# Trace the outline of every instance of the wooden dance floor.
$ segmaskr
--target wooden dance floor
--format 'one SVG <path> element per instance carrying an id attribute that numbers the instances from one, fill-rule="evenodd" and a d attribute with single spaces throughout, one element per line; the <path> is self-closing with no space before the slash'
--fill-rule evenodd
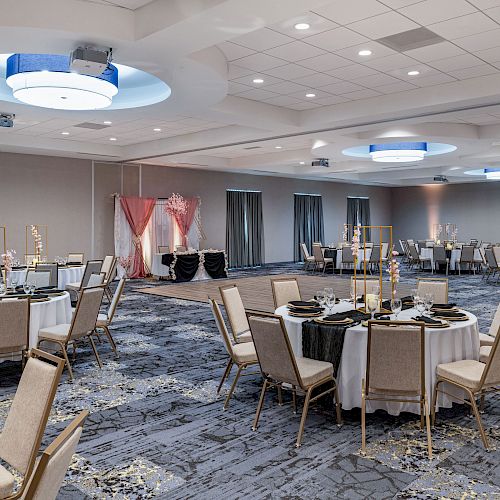
<path id="1" fill-rule="evenodd" d="M 349 298 L 350 292 L 350 277 L 305 275 L 290 274 L 268 275 L 242 278 L 210 280 L 172 284 L 156 287 L 139 289 L 138 292 L 166 297 L 201 302 L 206 302 L 209 297 L 215 298 L 220 305 L 222 303 L 218 287 L 232 285 L 237 285 L 244 304 L 246 308 L 270 312 L 274 312 L 271 284 L 271 278 L 297 277 L 302 297 L 308 299 L 315 295 L 316 291 L 321 290 L 325 287 L 332 287 L 337 297 L 344 298 Z M 398 284 L 397 290 L 400 297 L 410 295 L 414 286 Z M 390 284 L 384 281 L 383 290 L 384 298 L 390 298 Z M 362 287 L 357 294 L 363 294 Z"/>

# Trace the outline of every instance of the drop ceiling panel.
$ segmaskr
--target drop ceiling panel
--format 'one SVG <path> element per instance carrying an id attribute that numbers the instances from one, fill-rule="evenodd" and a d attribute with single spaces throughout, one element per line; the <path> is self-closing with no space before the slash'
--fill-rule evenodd
<path id="1" fill-rule="evenodd" d="M 424 0 L 424 1 L 399 9 L 399 12 L 416 22 L 422 25 L 426 25 L 473 13 L 477 10 L 471 4 L 465 0 Z"/>
<path id="2" fill-rule="evenodd" d="M 247 48 L 243 46 L 230 42 L 224 42 L 220 44 L 219 43 L 218 47 L 224 54 L 227 60 L 231 61 L 242 58 L 255 53 L 255 51 Z"/>
<path id="3" fill-rule="evenodd" d="M 350 65 L 352 63 L 349 60 L 332 53 L 329 53 L 322 55 L 300 61 L 300 65 L 315 71 L 325 71 Z"/>
<path id="4" fill-rule="evenodd" d="M 477 12 L 472 14 L 429 25 L 429 29 L 439 35 L 449 40 L 485 32 L 498 28 L 498 24 L 489 17 L 480 12 Z"/>
<path id="5" fill-rule="evenodd" d="M 419 28 L 419 25 L 406 17 L 394 11 L 392 11 L 347 25 L 349 28 L 366 37 L 373 39 L 382 38 L 413 29 Z"/>
<path id="6" fill-rule="evenodd" d="M 464 68 L 468 68 L 479 65 L 483 62 L 480 59 L 470 54 L 465 54 L 456 56 L 430 62 L 430 65 L 444 72 L 446 72 Z"/>
<path id="7" fill-rule="evenodd" d="M 314 74 L 314 71 L 303 66 L 292 63 L 282 66 L 267 70 L 265 73 L 275 77 L 280 78 L 284 80 L 293 80 L 297 78 Z"/>
<path id="8" fill-rule="evenodd" d="M 364 36 L 349 29 L 344 27 L 340 27 L 332 30 L 308 37 L 304 40 L 315 46 L 328 51 L 333 51 L 341 49 L 366 42 L 368 39 Z"/>
<path id="9" fill-rule="evenodd" d="M 261 28 L 263 29 L 256 30 L 244 35 L 240 36 L 235 39 L 231 40 L 239 45 L 258 51 L 264 51 L 280 45 L 292 42 L 293 38 L 287 36 L 281 33 L 279 33 L 269 28 Z"/>
<path id="10" fill-rule="evenodd" d="M 286 20 L 271 26 L 272 29 L 278 32 L 296 39 L 301 39 L 316 34 L 336 28 L 338 24 L 328 19 L 313 12 L 309 12 L 302 15 Z M 307 30 L 296 30 L 294 26 L 299 23 L 307 23 L 311 27 Z"/>
<path id="11" fill-rule="evenodd" d="M 421 62 L 427 63 L 432 61 L 461 55 L 467 52 L 448 41 L 411 50 L 405 52 L 406 55 L 415 59 Z"/>
<path id="12" fill-rule="evenodd" d="M 376 0 L 357 0 L 353 1 L 335 0 L 328 4 L 314 9 L 316 13 L 338 23 L 343 25 L 371 17 L 389 11 L 389 8 Z"/>
<path id="13" fill-rule="evenodd" d="M 236 60 L 235 62 L 238 66 L 254 71 L 264 71 L 273 68 L 285 65 L 286 61 L 268 55 L 263 53 L 258 53 Z"/>
<path id="14" fill-rule="evenodd" d="M 265 53 L 269 55 L 283 59 L 290 62 L 294 62 L 318 56 L 325 54 L 325 51 L 319 48 L 301 41 L 294 41 L 294 42 L 277 47 L 266 51 Z"/>
<path id="15" fill-rule="evenodd" d="M 459 38 L 455 39 L 454 43 L 468 51 L 474 52 L 475 51 L 488 49 L 500 45 L 500 27 L 492 30 L 477 34 Z"/>

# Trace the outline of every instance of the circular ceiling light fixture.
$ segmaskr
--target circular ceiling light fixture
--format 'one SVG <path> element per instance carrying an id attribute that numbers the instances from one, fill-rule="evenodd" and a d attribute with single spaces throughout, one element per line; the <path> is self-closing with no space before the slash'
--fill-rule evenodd
<path id="1" fill-rule="evenodd" d="M 316 94 L 312 93 L 309 93 L 305 94 L 305 97 L 309 98 L 313 98 L 316 97 Z"/>
<path id="2" fill-rule="evenodd" d="M 423 160 L 427 151 L 427 142 L 402 142 L 400 143 L 376 144 L 370 145 L 369 149 L 369 153 L 373 161 L 378 162 L 411 162 Z"/>
<path id="3" fill-rule="evenodd" d="M 360 50 L 358 53 L 359 56 L 364 56 L 364 57 L 372 55 L 372 51 L 368 49 L 362 49 L 364 50 Z"/>
<path id="4" fill-rule="evenodd" d="M 275 149 L 282 149 L 282 146 L 278 146 L 280 145 L 276 146 L 275 145 Z"/>
<path id="5" fill-rule="evenodd" d="M 264 83 L 264 80 L 261 78 L 255 78 L 254 80 L 253 78 L 253 83 L 259 84 Z"/>
<path id="6" fill-rule="evenodd" d="M 403 154 L 401 150 L 410 150 L 411 155 L 421 155 L 410 146 L 417 144 L 425 145 L 426 149 L 424 155 L 426 157 L 450 153 L 458 149 L 455 145 L 443 143 L 425 142 L 400 142 L 394 144 L 362 145 L 350 147 L 342 150 L 342 154 L 353 157 L 369 159 L 373 160 L 372 153 L 372 148 L 376 148 L 379 147 L 387 149 L 395 149 L 395 144 L 400 146 L 400 149 L 396 150 L 395 156 Z M 404 160 L 396 160 L 388 160 L 395 162 Z M 405 159 L 404 161 L 409 161 L 411 160 Z M 391 153 L 386 153 L 384 154 L 388 155 Z"/>
<path id="7" fill-rule="evenodd" d="M 294 28 L 297 30 L 306 30 L 310 28 L 310 25 L 307 23 L 298 23 L 294 25 Z"/>
<path id="8" fill-rule="evenodd" d="M 117 141 L 117 138 L 115 137 L 110 137 L 109 140 L 112 141 Z"/>
<path id="9" fill-rule="evenodd" d="M 496 168 L 490 168 L 483 168 L 466 171 L 464 173 L 468 175 L 476 175 L 485 176 L 487 180 L 500 181 L 500 167 Z"/>
<path id="10" fill-rule="evenodd" d="M 416 76 L 420 74 L 420 72 L 416 70 L 412 70 L 407 73 L 409 77 L 410 76 Z"/>
<path id="11" fill-rule="evenodd" d="M 106 125 L 110 125 L 113 123 L 110 121 L 104 121 L 103 124 Z"/>
<path id="12" fill-rule="evenodd" d="M 102 74 L 97 76 L 92 76 L 71 72 L 69 56 L 46 54 L 13 54 L 7 59 L 6 76 L 6 83 L 12 90 L 13 97 L 26 104 L 45 108 L 67 110 L 91 110 L 107 108 L 112 104 L 112 99 L 118 92 L 118 69 L 110 64 Z"/>

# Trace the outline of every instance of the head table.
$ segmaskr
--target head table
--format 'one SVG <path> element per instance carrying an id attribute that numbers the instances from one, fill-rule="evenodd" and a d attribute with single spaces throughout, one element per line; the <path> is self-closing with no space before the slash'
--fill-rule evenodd
<path id="1" fill-rule="evenodd" d="M 73 283 L 80 282 L 84 274 L 85 266 L 71 266 L 67 267 L 59 267 L 58 272 L 58 289 L 64 289 L 68 283 Z M 28 269 L 25 267 L 23 268 L 14 270 L 7 272 L 7 279 L 10 280 L 13 278 L 17 279 L 17 284 L 23 284 L 25 281 Z"/>
<path id="2" fill-rule="evenodd" d="M 479 337 L 476 317 L 468 312 L 469 320 L 461 322 L 451 323 L 449 327 L 441 329 L 425 329 L 425 364 L 426 390 L 430 406 L 436 377 L 436 366 L 440 364 L 465 359 L 479 360 Z M 360 324 L 346 329 L 340 364 L 337 375 L 340 397 L 342 408 L 348 410 L 361 407 L 361 389 L 362 381 L 365 377 L 366 367 L 368 329 Z M 282 316 L 284 321 L 292 348 L 296 357 L 302 357 L 302 323 L 310 318 L 293 317 L 289 315 L 287 306 L 283 306 L 276 309 L 275 314 Z M 418 404 L 398 403 L 389 403 L 381 401 L 367 401 L 367 411 L 372 412 L 378 409 L 383 409 L 396 416 L 402 411 L 406 411 L 419 414 L 420 409 Z M 352 303 L 343 301 L 333 307 L 332 313 L 348 311 L 353 309 Z M 414 309 L 407 309 L 399 314 L 398 320 L 408 320 L 420 314 Z M 438 400 L 438 407 L 451 407 L 452 399 L 442 394 Z M 447 392 L 462 396 L 461 392 L 448 387 Z M 391 319 L 395 319 L 395 315 L 391 315 Z"/>

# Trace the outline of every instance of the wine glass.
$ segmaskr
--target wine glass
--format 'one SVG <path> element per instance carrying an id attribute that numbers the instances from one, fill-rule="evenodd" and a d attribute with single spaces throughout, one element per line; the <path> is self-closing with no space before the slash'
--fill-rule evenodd
<path id="1" fill-rule="evenodd" d="M 378 296 L 374 294 L 367 294 L 365 301 L 366 302 L 366 306 L 371 315 L 371 320 L 375 319 L 374 318 L 374 314 L 377 308 L 379 303 Z"/>
<path id="2" fill-rule="evenodd" d="M 396 319 L 397 320 L 398 320 L 398 316 L 402 309 L 402 303 L 401 299 L 393 298 L 391 301 L 391 309 L 395 315 Z"/>
<path id="3" fill-rule="evenodd" d="M 324 293 L 326 297 L 332 298 L 334 297 L 334 293 L 333 288 L 329 287 L 325 287 L 324 289 Z"/>
<path id="4" fill-rule="evenodd" d="M 423 298 L 417 296 L 416 299 L 416 308 L 417 310 L 420 314 L 421 315 L 423 314 L 426 308 L 425 302 Z"/>
<path id="5" fill-rule="evenodd" d="M 18 277 L 14 274 L 11 278 L 10 280 L 11 284 L 11 288 L 15 291 L 16 288 L 18 284 Z"/>
<path id="6" fill-rule="evenodd" d="M 30 285 L 26 280 L 23 284 L 23 290 L 25 294 L 29 294 L 30 292 Z"/>
<path id="7" fill-rule="evenodd" d="M 432 307 L 434 303 L 434 298 L 432 293 L 426 293 L 424 297 L 425 310 L 426 310 L 428 316 L 430 317 L 430 312 Z"/>
<path id="8" fill-rule="evenodd" d="M 325 294 L 323 290 L 316 292 L 316 299 L 319 304 L 320 308 L 321 307 L 325 305 L 325 301 L 326 299 Z"/>
<path id="9" fill-rule="evenodd" d="M 36 289 L 36 285 L 35 282 L 30 282 L 29 284 L 30 290 L 30 294 L 33 295 Z"/>

